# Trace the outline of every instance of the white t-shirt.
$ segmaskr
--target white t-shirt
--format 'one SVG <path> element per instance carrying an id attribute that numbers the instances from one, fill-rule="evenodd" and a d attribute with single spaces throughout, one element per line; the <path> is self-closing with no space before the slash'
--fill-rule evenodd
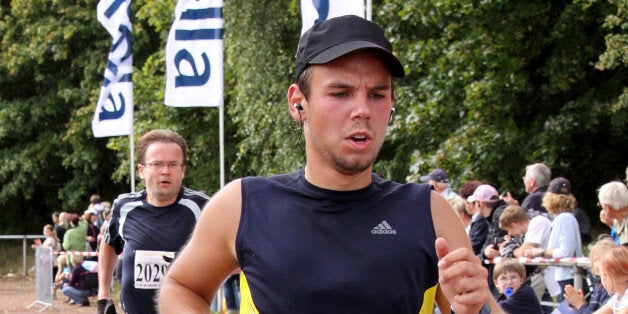
<path id="1" fill-rule="evenodd" d="M 547 249 L 551 227 L 551 221 L 544 216 L 539 215 L 532 218 L 529 223 L 524 242 L 532 243 L 538 245 L 540 248 Z M 545 285 L 551 296 L 555 296 L 561 294 L 561 288 L 555 280 L 554 268 L 548 267 L 543 272 L 543 278 Z"/>
<path id="2" fill-rule="evenodd" d="M 528 226 L 527 233 L 526 231 L 524 242 L 536 244 L 541 248 L 546 249 L 548 244 L 550 232 L 551 232 L 551 221 L 543 216 L 539 215 L 531 219 Z"/>

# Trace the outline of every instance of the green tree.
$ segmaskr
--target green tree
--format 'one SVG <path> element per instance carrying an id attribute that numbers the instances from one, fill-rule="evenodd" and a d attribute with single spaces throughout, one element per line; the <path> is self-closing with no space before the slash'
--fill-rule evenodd
<path id="1" fill-rule="evenodd" d="M 605 36 L 618 31 L 625 37 L 625 28 L 604 26 L 602 22 L 616 11 L 625 13 L 612 3 L 601 1 L 402 1 L 386 1 L 373 16 L 393 35 L 394 45 L 408 72 L 408 77 L 398 83 L 398 114 L 392 126 L 389 146 L 379 164 L 390 170 L 390 175 L 399 179 L 415 180 L 435 167 L 445 168 L 458 183 L 468 179 L 479 179 L 523 197 L 521 176 L 527 163 L 545 162 L 552 168 L 554 176 L 565 176 L 573 182 L 575 194 L 589 209 L 595 201 L 595 189 L 603 183 L 619 177 L 626 166 L 627 134 L 626 104 L 620 99 L 628 80 L 625 64 L 614 63 L 616 67 L 603 69 L 594 65 L 604 51 Z M 615 57 L 617 50 L 625 54 L 625 40 L 623 45 L 615 43 Z"/>
<path id="2" fill-rule="evenodd" d="M 0 179 L 0 205 L 4 213 L 0 218 L 0 223 L 4 232 L 31 230 L 39 231 L 43 223 L 49 222 L 50 213 L 54 210 L 82 211 L 87 205 L 89 194 L 95 192 L 106 194 L 116 187 L 105 178 L 93 173 L 111 171 L 115 161 L 105 147 L 106 140 L 95 140 L 79 130 L 69 135 L 68 124 L 71 116 L 83 105 L 90 102 L 90 93 L 102 79 L 102 75 L 94 77 L 94 70 L 101 68 L 100 61 L 92 57 L 107 49 L 102 32 L 93 16 L 94 1 L 16 1 L 3 1 L 0 5 L 2 44 L 0 52 Z"/>
<path id="3" fill-rule="evenodd" d="M 627 29 L 628 0 L 512 1 L 378 0 L 373 3 L 373 20 L 383 25 L 408 73 L 406 78 L 396 81 L 396 114 L 374 171 L 397 181 L 413 181 L 436 166 L 447 169 L 456 186 L 466 179 L 479 179 L 523 197 L 521 178 L 525 164 L 542 161 L 551 166 L 555 175 L 569 178 L 585 209 L 592 209 L 596 187 L 613 179 L 623 179 L 628 148 Z M 130 188 L 129 137 L 93 138 L 90 127 L 112 39 L 96 19 L 96 0 L 67 1 L 13 0 L 0 2 L 0 205 L 4 214 L 0 218 L 2 232 L 38 232 L 53 210 L 83 211 L 90 193 L 98 193 L 109 200 Z M 227 181 L 245 175 L 266 175 L 294 170 L 304 165 L 304 145 L 300 127 L 288 115 L 285 94 L 293 79 L 293 62 L 301 24 L 299 1 L 265 1 L 225 0 L 225 140 Z M 152 128 L 171 128 L 181 133 L 190 144 L 189 165 L 184 184 L 211 194 L 219 188 L 218 115 L 217 108 L 170 108 L 163 105 L 165 74 L 165 46 L 176 1 L 133 1 L 132 14 L 134 54 L 135 139 Z M 597 213 L 588 212 L 595 222 Z"/>

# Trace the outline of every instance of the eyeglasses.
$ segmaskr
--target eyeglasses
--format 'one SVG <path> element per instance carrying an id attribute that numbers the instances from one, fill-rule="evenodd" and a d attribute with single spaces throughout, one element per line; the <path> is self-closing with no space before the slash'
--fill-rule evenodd
<path id="1" fill-rule="evenodd" d="M 153 161 L 143 164 L 153 170 L 158 170 L 163 168 L 167 165 L 169 169 L 177 169 L 177 170 L 181 169 L 185 165 L 181 162 L 177 161 L 163 162 L 165 161 Z"/>
<path id="2" fill-rule="evenodd" d="M 520 279 L 522 278 L 518 275 L 511 275 L 509 276 L 500 276 L 496 279 L 500 282 L 504 282 L 511 281 L 513 282 L 522 280 Z"/>

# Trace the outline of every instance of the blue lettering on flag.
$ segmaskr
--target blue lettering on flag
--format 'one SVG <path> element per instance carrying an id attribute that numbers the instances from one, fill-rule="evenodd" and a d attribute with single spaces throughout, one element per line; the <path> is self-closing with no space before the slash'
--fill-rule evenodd
<path id="1" fill-rule="evenodd" d="M 211 8 L 197 9 L 190 9 L 183 12 L 180 17 L 181 20 L 194 20 L 214 18 L 222 18 L 222 8 L 218 7 L 209 7 Z"/>
<path id="2" fill-rule="evenodd" d="M 314 22 L 314 24 L 316 24 L 327 19 L 329 11 L 329 0 L 312 0 L 313 5 L 317 11 L 319 16 Z"/>
<path id="3" fill-rule="evenodd" d="M 119 39 L 112 45 L 111 51 L 115 51 L 122 43 L 126 42 L 127 46 L 126 52 L 120 60 L 120 62 L 122 62 L 132 56 L 131 30 L 127 26 L 123 25 L 120 25 L 119 30 L 119 31 L 121 35 Z"/>
<path id="4" fill-rule="evenodd" d="M 111 93 L 108 97 L 108 99 L 111 103 L 114 111 L 109 111 L 106 106 L 102 106 L 102 110 L 99 114 L 99 121 L 108 120 L 114 120 L 119 118 L 123 116 L 125 111 L 125 100 L 122 94 L 123 93 L 119 93 L 120 102 L 120 106 L 118 107 Z"/>
<path id="5" fill-rule="evenodd" d="M 185 49 L 181 49 L 175 56 L 174 60 L 177 70 L 177 72 L 180 74 L 175 77 L 175 87 L 188 86 L 202 86 L 209 80 L 211 71 L 211 67 L 209 59 L 206 53 L 202 53 L 201 56 L 203 60 L 205 70 L 200 76 L 199 74 L 193 56 Z M 189 76 L 181 75 L 180 65 L 182 61 L 187 61 L 191 66 L 194 72 L 194 76 Z"/>
<path id="6" fill-rule="evenodd" d="M 196 30 L 175 30 L 175 40 L 180 40 L 184 41 L 189 40 L 210 40 L 221 39 L 223 38 L 222 29 L 200 29 Z"/>
<path id="7" fill-rule="evenodd" d="M 111 18 L 119 8 L 125 1 L 126 0 L 114 0 L 116 1 L 112 2 L 110 6 L 105 10 L 104 14 L 108 19 Z M 128 10 L 130 10 L 130 5 L 129 8 Z"/>

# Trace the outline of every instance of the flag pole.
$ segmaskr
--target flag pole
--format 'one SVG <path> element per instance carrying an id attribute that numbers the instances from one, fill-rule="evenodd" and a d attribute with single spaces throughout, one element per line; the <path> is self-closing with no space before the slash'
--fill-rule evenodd
<path id="1" fill-rule="evenodd" d="M 366 19 L 370 21 L 372 21 L 372 0 L 366 0 Z"/>
<path id="2" fill-rule="evenodd" d="M 133 127 L 132 129 L 129 136 L 130 143 L 129 148 L 130 146 L 130 163 L 129 161 L 130 167 L 130 181 L 131 193 L 135 192 L 135 177 L 134 156 L 134 134 Z"/>
<path id="3" fill-rule="evenodd" d="M 219 106 L 219 144 L 220 166 L 220 185 L 221 189 L 224 186 L 225 182 L 224 156 L 224 102 L 223 104 Z"/>

